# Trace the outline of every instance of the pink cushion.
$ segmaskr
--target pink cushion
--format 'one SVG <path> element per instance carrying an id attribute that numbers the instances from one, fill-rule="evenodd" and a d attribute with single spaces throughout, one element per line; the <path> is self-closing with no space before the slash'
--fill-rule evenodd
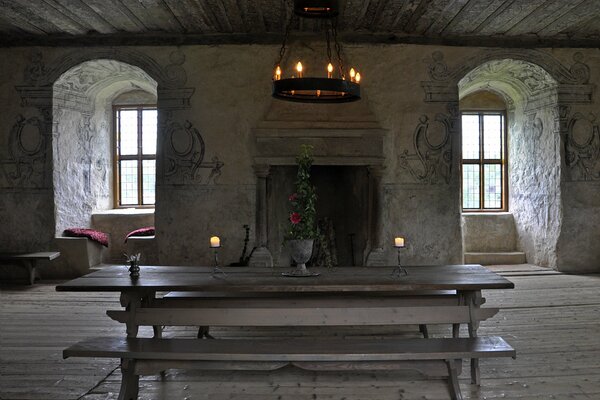
<path id="1" fill-rule="evenodd" d="M 150 227 L 145 227 L 137 229 L 128 233 L 125 239 L 125 242 L 127 242 L 127 239 L 132 236 L 151 236 L 155 235 L 155 227 L 153 226 L 148 226 Z"/>
<path id="2" fill-rule="evenodd" d="M 69 237 L 86 237 L 91 240 L 97 242 L 106 247 L 108 247 L 109 242 L 107 234 L 103 232 L 91 229 L 83 228 L 70 228 L 64 230 L 63 235 Z"/>

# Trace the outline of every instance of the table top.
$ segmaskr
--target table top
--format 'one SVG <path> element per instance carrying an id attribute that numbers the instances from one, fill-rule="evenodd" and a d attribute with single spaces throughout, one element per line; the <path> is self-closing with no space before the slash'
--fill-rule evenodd
<path id="1" fill-rule="evenodd" d="M 319 277 L 285 277 L 280 274 L 291 269 L 283 268 L 222 267 L 225 273 L 212 274 L 213 268 L 204 266 L 141 266 L 140 276 L 136 281 L 130 278 L 127 266 L 111 266 L 57 286 L 56 291 L 103 292 L 169 291 L 208 291 L 245 293 L 334 292 L 400 292 L 424 290 L 461 290 L 506 289 L 514 288 L 514 284 L 503 277 L 477 264 L 464 265 L 412 266 L 405 266 L 409 275 L 399 277 L 391 275 L 395 267 L 353 267 L 315 268 L 310 271 L 321 272 Z"/>

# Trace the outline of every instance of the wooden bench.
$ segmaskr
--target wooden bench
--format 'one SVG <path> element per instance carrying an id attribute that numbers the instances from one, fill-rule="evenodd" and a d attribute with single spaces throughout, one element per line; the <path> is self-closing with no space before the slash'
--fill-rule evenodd
<path id="1" fill-rule="evenodd" d="M 451 398 L 455 400 L 463 399 L 457 378 L 461 371 L 463 358 L 516 357 L 516 351 L 500 337 L 421 339 L 342 339 L 334 338 L 318 339 L 238 340 L 153 339 L 145 338 L 96 338 L 85 340 L 64 350 L 63 357 L 84 357 L 121 358 L 122 379 L 119 400 L 134 400 L 138 398 L 139 376 L 158 373 L 170 368 L 191 368 L 217 370 L 226 369 L 274 370 L 289 365 L 310 370 L 356 370 L 413 369 L 426 375 L 446 377 Z"/>
<path id="2" fill-rule="evenodd" d="M 60 252 L 35 252 L 33 253 L 6 253 L 0 254 L 0 261 L 16 262 L 27 269 L 29 276 L 29 284 L 32 286 L 36 277 L 36 273 L 37 261 L 42 260 L 52 261 L 60 256 Z"/>
<path id="3" fill-rule="evenodd" d="M 176 307 L 195 307 L 199 304 L 218 304 L 218 300 L 223 299 L 231 299 L 236 298 L 240 304 L 245 302 L 244 294 L 240 293 L 216 292 L 185 292 L 170 292 L 164 295 L 162 300 L 155 300 L 154 307 L 160 307 L 168 302 Z M 443 306 L 460 304 L 460 300 L 455 290 L 429 290 L 431 291 L 411 292 L 406 292 L 403 296 L 405 304 L 422 305 L 434 305 Z M 284 298 L 277 298 L 277 296 L 271 293 L 265 293 L 261 295 L 253 294 L 252 299 L 245 299 L 252 301 L 257 297 L 268 298 L 275 302 L 287 301 L 295 295 L 304 299 L 308 297 L 306 293 L 290 293 Z M 212 338 L 209 332 L 211 326 L 200 326 L 198 332 L 198 338 Z M 398 297 L 396 293 L 379 293 L 370 295 L 375 298 Z M 326 303 L 322 300 L 327 297 L 322 294 L 317 296 L 313 296 L 313 304 L 317 305 Z M 429 338 L 428 330 L 426 324 L 419 324 L 419 330 L 424 338 Z M 345 298 L 351 301 L 355 297 L 349 294 Z M 155 332 L 160 332 L 162 327 L 154 327 Z M 457 333 L 454 337 L 458 337 Z"/>

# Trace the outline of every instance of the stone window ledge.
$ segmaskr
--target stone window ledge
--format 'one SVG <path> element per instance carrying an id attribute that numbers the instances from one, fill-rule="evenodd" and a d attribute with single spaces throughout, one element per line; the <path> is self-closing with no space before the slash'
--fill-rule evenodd
<path id="1" fill-rule="evenodd" d="M 462 212 L 461 215 L 470 216 L 496 216 L 508 215 L 512 215 L 512 212 Z"/>
<path id="2" fill-rule="evenodd" d="M 123 216 L 125 217 L 131 215 L 131 216 L 140 215 L 145 215 L 154 214 L 155 210 L 154 208 L 120 208 L 122 209 L 117 209 L 94 211 L 91 216 Z"/>

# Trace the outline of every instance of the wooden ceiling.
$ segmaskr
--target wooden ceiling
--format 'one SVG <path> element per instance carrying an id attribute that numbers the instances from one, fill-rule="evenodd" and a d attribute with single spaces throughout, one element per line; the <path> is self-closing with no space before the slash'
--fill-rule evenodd
<path id="1" fill-rule="evenodd" d="M 280 41 L 290 12 L 292 0 L 0 0 L 0 45 L 82 45 L 155 44 L 266 43 L 276 43 Z M 340 0 L 341 12 L 339 28 L 344 40 L 354 42 L 397 43 L 425 43 L 459 45 L 481 45 L 518 47 L 537 46 L 600 47 L 600 0 Z M 300 20 L 294 29 L 308 35 L 320 31 L 320 21 Z"/>

